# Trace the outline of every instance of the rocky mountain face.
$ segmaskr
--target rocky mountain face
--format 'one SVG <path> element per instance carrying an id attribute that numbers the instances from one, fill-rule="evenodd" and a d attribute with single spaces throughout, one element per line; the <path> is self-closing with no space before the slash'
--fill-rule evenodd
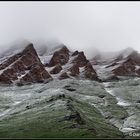
<path id="1" fill-rule="evenodd" d="M 139 76 L 140 72 L 139 74 L 140 68 L 140 54 L 139 54 L 135 51 L 130 54 L 124 59 L 123 58 L 119 60 L 118 60 L 114 63 L 113 64 L 114 66 L 117 65 L 119 66 L 111 71 L 116 75 L 121 76 L 132 76 L 130 75 L 135 76 Z"/>
<path id="2" fill-rule="evenodd" d="M 3 84 L 9 84 L 14 83 L 12 82 L 23 84 L 21 83 L 38 82 L 43 82 L 49 79 L 53 79 L 52 78 L 48 72 L 46 71 L 44 66 L 41 62 L 38 56 L 36 51 L 33 46 L 33 44 L 29 44 L 29 45 L 25 47 L 25 49 L 9 58 L 7 60 L 0 64 L 0 83 Z"/>
<path id="3" fill-rule="evenodd" d="M 97 74 L 101 76 L 101 80 L 103 78 L 107 80 L 119 80 L 119 77 L 130 76 L 140 76 L 140 54 L 136 51 L 130 48 L 127 48 L 119 53 L 113 57 L 109 59 L 102 59 L 98 57 L 97 61 L 96 59 L 95 59 L 98 63 L 99 64 L 94 64 L 92 63 L 94 67 L 98 72 L 99 73 Z M 93 59 L 92 60 L 93 62 Z"/>
<path id="4" fill-rule="evenodd" d="M 48 81 L 53 79 L 54 77 L 61 80 L 67 78 L 79 78 L 81 77 L 92 80 L 98 80 L 98 77 L 96 72 L 93 68 L 89 61 L 84 54 L 84 52 L 80 52 L 76 51 L 74 52 L 70 52 L 68 48 L 64 45 L 60 48 L 54 51 L 49 60 L 48 63 L 43 63 L 36 51 L 33 45 L 34 44 L 28 44 L 24 49 L 17 53 L 11 56 L 0 64 L 0 84 L 10 84 L 14 83 L 18 85 L 33 83 L 48 82 Z M 46 58 L 46 53 L 45 56 Z"/>
<path id="5" fill-rule="evenodd" d="M 69 49 L 68 51 L 67 47 L 63 46 L 60 50 L 54 52 L 53 56 L 50 61 L 48 65 L 46 65 L 50 67 L 54 66 L 58 64 L 63 65 L 67 63 L 69 59 Z"/>
<path id="6" fill-rule="evenodd" d="M 36 50 L 33 45 L 31 43 L 27 45 L 22 49 L 21 49 L 12 55 L 11 55 L 2 61 L 1 61 L 0 66 L 0 84 L 15 84 L 20 85 L 32 83 L 43 83 L 51 81 L 49 80 L 57 79 L 61 80 L 69 78 L 87 79 L 91 80 L 102 81 L 119 80 L 120 75 L 121 76 L 140 76 L 140 54 L 136 51 L 132 49 L 126 49 L 109 58 L 110 59 L 104 59 L 106 58 L 100 55 L 100 58 L 99 55 L 90 60 L 88 60 L 83 51 L 79 52 L 77 49 L 75 52 L 71 52 L 65 45 L 60 45 L 62 46 L 54 50 L 54 51 L 50 53 L 43 53 L 40 55 Z M 0 58 L 0 60 L 2 60 L 2 58 Z"/>
<path id="7" fill-rule="evenodd" d="M 60 80 L 70 78 L 83 78 L 93 80 L 99 80 L 96 72 L 90 63 L 89 59 L 88 61 L 87 59 L 83 52 L 75 51 L 76 52 L 71 52 L 66 46 L 62 46 L 59 50 L 54 51 L 53 55 L 49 58 L 51 58 L 49 62 L 44 64 L 46 68 L 52 76 L 52 77 L 60 79 Z M 58 76 L 55 76 L 56 75 Z"/>

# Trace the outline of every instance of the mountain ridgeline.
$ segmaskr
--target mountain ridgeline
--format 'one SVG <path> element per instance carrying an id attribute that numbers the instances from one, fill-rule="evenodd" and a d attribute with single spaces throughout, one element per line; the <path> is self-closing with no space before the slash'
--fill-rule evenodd
<path id="1" fill-rule="evenodd" d="M 47 63 L 43 64 L 34 47 L 33 44 L 28 44 L 24 49 L 19 52 L 15 54 L 14 54 L 3 61 L 0 65 L 0 84 L 13 84 L 21 85 L 35 83 L 45 83 L 51 80 L 53 80 L 54 75 L 57 75 L 57 78 L 61 80 L 67 78 L 79 77 L 81 73 L 81 77 L 93 80 L 99 80 L 96 72 L 93 68 L 89 61 L 84 54 L 84 52 L 78 52 L 78 51 L 71 53 L 66 46 L 63 46 L 54 52 L 49 62 L 50 63 Z M 82 69 L 82 71 L 79 70 Z"/>
<path id="2" fill-rule="evenodd" d="M 102 81 L 118 80 L 123 76 L 140 76 L 140 54 L 136 51 L 132 49 L 129 48 L 116 55 L 109 59 L 104 59 L 98 55 L 98 57 L 95 57 L 89 61 L 86 57 L 83 51 L 79 52 L 77 49 L 75 52 L 71 52 L 65 45 L 60 45 L 62 46 L 54 50 L 54 51 L 50 53 L 44 53 L 43 55 L 39 55 L 34 47 L 32 43 L 31 43 L 26 46 L 15 53 L 9 56 L 4 56 L 0 58 L 1 62 L 0 63 L 0 83 L 1 85 L 6 84 L 15 84 L 19 86 L 27 84 L 36 83 L 46 83 L 54 79 L 58 79 L 61 80 L 69 78 L 74 79 L 72 78 L 82 79 L 86 79 L 93 80 L 101 82 Z"/>

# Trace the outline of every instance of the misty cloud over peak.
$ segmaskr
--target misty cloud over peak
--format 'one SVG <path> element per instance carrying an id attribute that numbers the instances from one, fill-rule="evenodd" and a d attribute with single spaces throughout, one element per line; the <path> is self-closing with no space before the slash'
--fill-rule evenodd
<path id="1" fill-rule="evenodd" d="M 59 44 L 64 44 L 72 50 L 84 51 L 87 56 L 91 57 L 99 51 L 110 52 L 115 52 L 126 48 L 130 46 L 136 50 L 140 51 L 140 38 L 139 40 L 140 32 L 140 2 L 0 2 L 0 15 L 1 19 L 0 30 L 0 46 L 1 52 L 10 46 L 14 40 L 23 39 L 27 40 L 32 43 L 37 47 L 44 46 L 55 47 Z"/>

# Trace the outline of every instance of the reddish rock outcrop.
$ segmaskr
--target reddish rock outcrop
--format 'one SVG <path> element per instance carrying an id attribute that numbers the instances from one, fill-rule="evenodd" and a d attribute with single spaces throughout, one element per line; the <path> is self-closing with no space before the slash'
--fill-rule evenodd
<path id="1" fill-rule="evenodd" d="M 85 78 L 92 80 L 98 80 L 98 77 L 96 72 L 93 68 L 90 62 L 88 62 L 84 68 L 86 70 L 84 72 Z"/>
<path id="2" fill-rule="evenodd" d="M 86 65 L 89 61 L 87 60 L 85 54 L 84 56 L 84 52 L 79 52 L 77 56 L 73 61 L 72 63 L 76 64 L 77 65 L 79 66 L 77 67 L 82 67 Z"/>
<path id="3" fill-rule="evenodd" d="M 63 65 L 67 63 L 69 59 L 69 49 L 68 51 L 67 47 L 63 46 L 65 47 L 63 47 L 59 50 L 55 52 L 54 53 L 48 65 L 50 67 L 54 66 L 58 64 L 59 64 Z"/>
<path id="4" fill-rule="evenodd" d="M 5 61 L 1 64 L 0 65 L 0 70 L 4 69 L 14 62 L 15 61 L 20 57 L 21 57 L 21 53 L 17 54 L 9 58 L 9 59 Z"/>
<path id="5" fill-rule="evenodd" d="M 65 79 L 70 78 L 66 72 L 63 73 L 59 76 L 59 80 L 61 80 Z"/>
<path id="6" fill-rule="evenodd" d="M 34 63 L 39 62 L 40 62 L 40 61 L 36 52 L 33 46 L 33 44 L 29 44 L 23 51 L 17 54 L 16 54 L 8 59 L 9 60 L 4 61 L 1 65 L 0 63 L 0 70 L 4 69 L 14 63 L 15 61 L 20 60 L 24 63 L 25 67 L 27 67 Z M 17 65 L 21 62 L 16 62 L 16 66 Z"/>
<path id="7" fill-rule="evenodd" d="M 6 69 L 3 73 L 5 75 L 11 80 L 17 80 L 17 78 L 18 80 L 16 71 L 13 67 L 11 68 Z"/>
<path id="8" fill-rule="evenodd" d="M 112 73 L 116 76 L 136 76 L 140 74 L 136 68 L 138 66 L 140 66 L 140 54 L 136 51 L 132 51 L 129 55 L 124 58 L 122 53 L 119 57 L 119 59 L 115 59 L 114 62 L 115 63 L 113 63 L 106 68 L 111 67 L 113 68 Z"/>
<path id="9" fill-rule="evenodd" d="M 18 76 L 22 75 L 20 74 L 25 74 L 25 70 L 27 73 L 27 69 L 29 71 L 26 75 L 21 78 L 21 81 L 28 82 L 39 82 L 44 80 L 44 81 L 51 77 L 45 69 L 45 68 L 42 64 L 37 54 L 35 48 L 34 50 L 33 44 L 29 44 L 23 51 L 11 57 L 7 60 L 1 64 L 0 65 L 0 70 L 2 70 L 3 71 L 1 75 L 0 76 L 0 83 L 12 83 L 12 81 L 18 80 Z"/>
<path id="10" fill-rule="evenodd" d="M 79 75 L 80 71 L 79 70 L 79 66 L 76 64 L 75 64 L 69 69 L 70 73 L 71 76 L 75 76 Z"/>
<path id="11" fill-rule="evenodd" d="M 40 83 L 45 82 L 48 80 L 52 80 L 52 78 L 49 74 L 45 69 L 43 65 L 41 64 L 35 64 L 37 65 L 33 65 L 28 73 L 22 78 L 21 79 L 20 81 L 23 82 L 40 82 L 38 83 L 42 82 Z"/>
<path id="12" fill-rule="evenodd" d="M 130 58 L 124 62 L 121 64 L 119 64 L 121 65 L 116 68 L 112 70 L 113 74 L 120 76 L 126 76 L 135 75 L 135 65 L 138 65 L 134 62 L 136 61 L 134 61 Z"/>
<path id="13" fill-rule="evenodd" d="M 6 75 L 2 74 L 0 76 L 0 84 L 11 84 L 12 82 Z"/>
<path id="14" fill-rule="evenodd" d="M 50 74 L 57 74 L 62 70 L 62 66 L 59 64 L 57 64 L 50 72 Z"/>

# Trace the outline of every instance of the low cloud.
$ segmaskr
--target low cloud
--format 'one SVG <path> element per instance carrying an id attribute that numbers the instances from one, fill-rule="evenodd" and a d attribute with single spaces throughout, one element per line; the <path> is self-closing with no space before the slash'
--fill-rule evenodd
<path id="1" fill-rule="evenodd" d="M 23 39 L 28 40 L 36 45 L 42 42 L 47 42 L 48 44 L 53 40 L 58 40 L 55 42 L 61 42 L 65 44 L 73 50 L 81 50 L 85 51 L 86 55 L 90 57 L 99 50 L 104 51 L 117 51 L 123 49 L 127 47 L 132 47 L 140 52 L 140 38 L 139 40 L 140 32 L 140 2 L 0 2 L 0 16 L 1 20 L 0 29 L 0 47 L 1 51 L 6 49 L 4 46 L 9 46 L 13 42 L 19 39 Z"/>

